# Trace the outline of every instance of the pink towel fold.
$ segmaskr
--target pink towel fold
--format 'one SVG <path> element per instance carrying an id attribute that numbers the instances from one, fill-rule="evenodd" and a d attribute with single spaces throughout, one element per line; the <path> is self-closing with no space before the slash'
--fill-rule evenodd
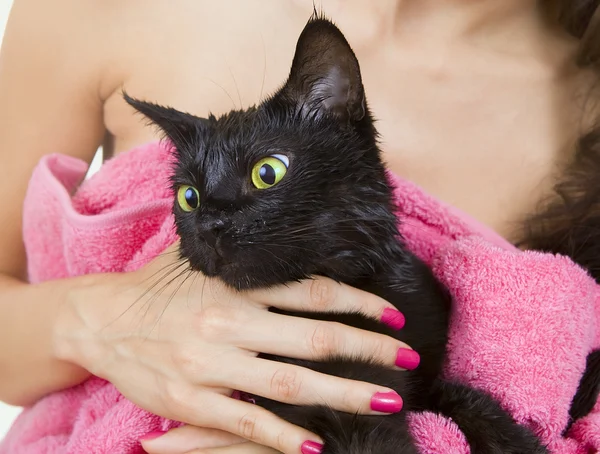
<path id="1" fill-rule="evenodd" d="M 574 424 L 565 438 L 561 435 L 568 422 L 568 410 L 584 369 L 587 354 L 600 346 L 600 288 L 587 273 L 567 258 L 548 254 L 519 251 L 493 232 L 457 210 L 434 199 L 409 182 L 393 177 L 403 233 L 409 248 L 429 264 L 455 297 L 450 334 L 450 349 L 445 375 L 491 392 L 517 420 L 531 428 L 557 454 L 592 454 L 600 451 L 600 404 L 586 417 Z M 171 212 L 171 195 L 167 185 L 172 151 L 168 145 L 155 143 L 139 147 L 108 161 L 97 175 L 79 185 L 87 169 L 83 161 L 56 154 L 43 158 L 33 173 L 24 206 L 24 237 L 27 250 L 30 281 L 35 282 L 95 272 L 134 270 L 149 261 L 176 239 Z M 81 385 L 46 397 L 20 415 L 0 447 L 0 454 L 91 453 L 143 453 L 138 438 L 149 432 L 173 427 L 179 424 L 151 415 L 126 400 L 111 384 L 94 377 Z M 411 414 L 411 427 L 423 454 L 466 454 L 470 451 L 461 432 L 453 422 L 433 413 Z"/>

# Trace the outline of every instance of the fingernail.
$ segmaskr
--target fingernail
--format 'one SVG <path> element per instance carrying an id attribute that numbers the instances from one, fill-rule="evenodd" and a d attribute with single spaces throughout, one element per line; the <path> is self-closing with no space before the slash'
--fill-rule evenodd
<path id="1" fill-rule="evenodd" d="M 256 399 L 251 395 L 247 393 L 235 390 L 232 394 L 231 397 L 234 399 L 254 404 L 256 404 Z"/>
<path id="2" fill-rule="evenodd" d="M 302 444 L 301 449 L 301 453 L 304 454 L 321 454 L 323 446 L 322 444 L 316 442 L 310 441 L 306 441 Z"/>
<path id="3" fill-rule="evenodd" d="M 402 409 L 403 405 L 403 401 L 401 397 L 395 392 L 391 391 L 392 392 L 379 392 L 374 395 L 371 400 L 371 409 L 374 411 L 384 413 L 397 413 Z"/>
<path id="4" fill-rule="evenodd" d="M 383 323 L 394 329 L 399 330 L 403 328 L 405 324 L 405 319 L 404 315 L 400 312 L 396 310 L 389 308 L 385 308 L 382 314 L 381 321 Z"/>
<path id="5" fill-rule="evenodd" d="M 240 400 L 244 401 L 249 403 L 256 404 L 256 400 L 252 395 L 245 393 L 241 392 L 240 395 Z"/>
<path id="6" fill-rule="evenodd" d="M 416 351 L 409 349 L 404 348 L 400 348 L 397 353 L 395 364 L 397 366 L 404 369 L 411 370 L 416 369 L 420 362 L 420 356 Z"/>
<path id="7" fill-rule="evenodd" d="M 141 441 L 147 441 L 155 439 L 165 434 L 167 432 L 165 431 L 154 431 L 145 435 L 138 440 Z"/>

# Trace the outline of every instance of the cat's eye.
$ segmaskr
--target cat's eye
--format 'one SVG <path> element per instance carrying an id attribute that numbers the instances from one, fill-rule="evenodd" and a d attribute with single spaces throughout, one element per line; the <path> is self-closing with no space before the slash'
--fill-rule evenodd
<path id="1" fill-rule="evenodd" d="M 181 185 L 178 190 L 177 197 L 178 203 L 181 209 L 186 212 L 191 212 L 198 208 L 199 204 L 199 193 L 197 189 L 191 186 L 187 185 Z"/>
<path id="2" fill-rule="evenodd" d="M 251 178 L 254 186 L 259 189 L 267 189 L 279 183 L 286 173 L 289 165 L 289 159 L 283 155 L 276 154 L 262 159 L 255 164 L 252 170 Z"/>

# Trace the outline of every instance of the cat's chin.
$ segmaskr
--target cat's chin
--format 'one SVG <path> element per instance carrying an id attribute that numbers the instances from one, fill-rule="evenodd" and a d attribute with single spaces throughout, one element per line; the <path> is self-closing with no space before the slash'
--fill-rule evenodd
<path id="1" fill-rule="evenodd" d="M 256 279 L 256 273 L 251 269 L 245 269 L 234 262 L 212 261 L 211 262 L 202 264 L 202 266 L 194 267 L 208 277 L 217 278 L 230 287 L 237 290 L 245 290 L 265 286 L 264 281 Z"/>
<path id="2" fill-rule="evenodd" d="M 228 263 L 222 262 L 213 262 L 210 264 L 204 264 L 200 267 L 194 267 L 197 271 L 201 271 L 205 276 L 210 277 L 217 278 L 229 287 L 239 291 L 260 288 L 266 288 L 282 284 L 290 280 L 283 280 L 274 273 L 257 273 L 256 267 L 251 266 L 245 267 L 233 262 Z M 294 280 L 298 280 L 306 276 L 302 277 Z M 262 277 L 257 276 L 262 275 Z"/>
<path id="3" fill-rule="evenodd" d="M 236 290 L 247 290 L 259 288 L 264 288 L 279 284 L 281 282 L 267 282 L 262 279 L 256 279 L 256 274 L 249 270 L 237 269 L 231 266 L 223 267 L 217 277 L 228 286 Z"/>

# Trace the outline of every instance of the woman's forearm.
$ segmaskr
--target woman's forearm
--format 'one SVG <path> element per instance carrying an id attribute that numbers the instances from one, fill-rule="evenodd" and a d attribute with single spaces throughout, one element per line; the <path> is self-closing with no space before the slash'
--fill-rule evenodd
<path id="1" fill-rule="evenodd" d="M 58 315 L 63 304 L 67 303 L 71 292 L 86 284 L 86 278 L 74 278 L 48 282 L 37 285 L 30 285 L 11 277 L 0 275 L 0 350 L 0 400 L 12 405 L 23 406 L 29 405 L 48 393 L 66 388 L 80 383 L 90 375 L 86 370 L 72 363 L 57 358 L 55 329 Z"/>

